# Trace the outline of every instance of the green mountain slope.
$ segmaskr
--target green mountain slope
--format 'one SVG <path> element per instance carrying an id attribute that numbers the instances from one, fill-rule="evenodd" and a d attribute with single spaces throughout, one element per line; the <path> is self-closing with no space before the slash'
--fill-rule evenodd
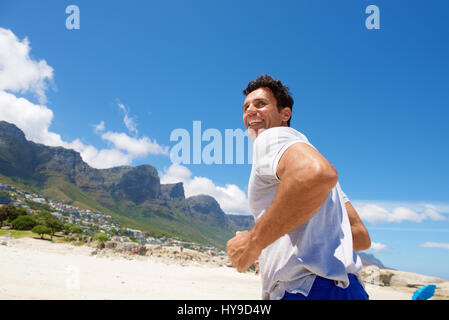
<path id="1" fill-rule="evenodd" d="M 156 169 L 149 165 L 116 167 L 108 169 L 94 169 L 84 162 L 78 152 L 60 147 L 50 147 L 26 140 L 22 131 L 12 124 L 0 120 L 0 181 L 28 191 L 34 191 L 46 197 L 74 205 L 81 208 L 104 212 L 118 219 L 122 225 L 148 232 L 156 236 L 166 235 L 179 237 L 184 240 L 214 245 L 219 248 L 224 248 L 226 242 L 239 230 L 247 229 L 253 223 L 253 218 L 248 216 L 238 218 L 224 214 L 217 202 L 211 196 L 198 196 L 185 199 L 182 183 L 162 185 Z"/>

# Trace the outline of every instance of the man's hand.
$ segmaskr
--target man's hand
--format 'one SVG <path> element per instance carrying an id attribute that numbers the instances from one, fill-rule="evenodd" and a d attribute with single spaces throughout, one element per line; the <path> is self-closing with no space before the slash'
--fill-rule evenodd
<path id="1" fill-rule="evenodd" d="M 357 212 L 349 201 L 345 203 L 346 211 L 347 211 L 352 233 L 354 251 L 358 252 L 360 251 L 369 249 L 371 246 L 371 242 L 369 234 L 367 230 L 359 216 Z"/>
<path id="2" fill-rule="evenodd" d="M 240 272 L 247 270 L 257 259 L 262 251 L 253 241 L 250 231 L 244 231 L 240 232 L 237 232 L 235 237 L 229 240 L 227 244 L 226 250 L 231 261 L 233 266 Z"/>
<path id="3" fill-rule="evenodd" d="M 329 193 L 339 180 L 334 167 L 315 149 L 305 143 L 298 142 L 292 145 L 286 150 L 279 161 L 276 172 L 280 182 L 277 192 L 271 204 L 256 222 L 250 231 L 238 232 L 235 237 L 227 242 L 227 252 L 233 264 L 239 272 L 245 271 L 258 257 L 263 249 L 284 235 L 306 223 L 320 208 L 324 204 Z"/>

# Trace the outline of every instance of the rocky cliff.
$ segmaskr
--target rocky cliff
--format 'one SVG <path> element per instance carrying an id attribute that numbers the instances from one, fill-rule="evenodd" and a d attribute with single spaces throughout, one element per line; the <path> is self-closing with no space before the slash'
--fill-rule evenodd
<path id="1" fill-rule="evenodd" d="M 431 284 L 436 285 L 435 296 L 436 299 L 449 299 L 449 281 L 434 277 L 402 271 L 389 269 L 384 269 L 374 265 L 370 265 L 363 268 L 362 277 L 365 283 L 380 286 L 387 286 L 396 288 L 400 290 L 409 292 L 411 298 L 414 291 L 424 286 Z"/>
<path id="2" fill-rule="evenodd" d="M 106 169 L 94 169 L 84 162 L 78 152 L 60 147 L 51 147 L 28 141 L 22 131 L 14 125 L 0 120 L 0 176 L 11 182 L 26 186 L 50 198 L 83 206 L 96 210 L 106 209 L 116 214 L 132 219 L 137 225 L 142 224 L 144 229 L 157 233 L 165 233 L 186 239 L 209 243 L 222 247 L 235 231 L 250 226 L 247 219 L 228 218 L 215 199 L 209 196 L 201 195 L 186 199 L 182 183 L 161 185 L 157 169 L 150 165 L 130 166 L 123 166 Z"/>

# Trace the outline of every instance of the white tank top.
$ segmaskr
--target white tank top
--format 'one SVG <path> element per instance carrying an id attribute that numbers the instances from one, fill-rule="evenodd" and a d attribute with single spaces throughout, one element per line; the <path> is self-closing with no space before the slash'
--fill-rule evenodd
<path id="1" fill-rule="evenodd" d="M 284 235 L 264 249 L 259 258 L 260 269 L 262 280 L 262 299 L 281 299 L 286 291 L 293 293 L 301 293 L 307 296 L 317 275 L 329 279 L 335 280 L 338 286 L 345 288 L 349 285 L 348 272 L 356 275 L 359 282 L 363 284 L 360 274 L 362 267 L 361 260 L 353 249 L 352 238 L 348 215 L 344 204 L 348 200 L 338 184 L 331 190 L 325 202 L 316 214 L 308 221 L 298 228 Z M 294 143 L 305 143 L 313 147 L 303 134 L 289 127 L 274 127 L 261 132 L 254 141 L 253 152 L 253 164 L 248 188 L 249 204 L 256 221 L 260 218 L 271 204 L 277 191 L 280 181 L 276 175 L 277 165 L 283 153 Z"/>

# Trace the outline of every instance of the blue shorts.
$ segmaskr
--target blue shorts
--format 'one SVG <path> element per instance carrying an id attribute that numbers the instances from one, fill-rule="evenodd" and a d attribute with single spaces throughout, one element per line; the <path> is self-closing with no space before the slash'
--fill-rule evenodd
<path id="1" fill-rule="evenodd" d="M 359 282 L 356 276 L 352 274 L 347 274 L 350 281 L 349 286 L 345 289 L 338 287 L 335 283 L 335 281 L 317 276 L 309 293 L 307 297 L 300 293 L 290 293 L 286 291 L 284 297 L 280 300 L 369 300 L 369 296 Z"/>

